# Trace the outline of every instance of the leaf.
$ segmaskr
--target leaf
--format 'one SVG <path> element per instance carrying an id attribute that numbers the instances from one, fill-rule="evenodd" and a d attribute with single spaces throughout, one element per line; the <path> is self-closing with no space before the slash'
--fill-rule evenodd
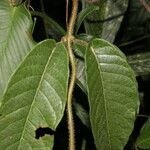
<path id="1" fill-rule="evenodd" d="M 86 18 L 85 23 L 85 29 L 87 34 L 90 34 L 100 38 L 102 38 L 108 41 L 113 43 L 116 35 L 120 27 L 123 17 L 128 5 L 128 0 L 97 0 L 94 4 L 94 2 L 89 3 L 84 0 L 83 2 L 82 0 L 83 8 L 84 9 L 93 6 L 99 6 L 99 10 L 97 11 L 95 11 Z"/>
<path id="2" fill-rule="evenodd" d="M 146 30 L 146 27 L 145 27 L 150 18 L 150 14 L 144 7 L 141 2 L 144 0 L 130 0 L 129 3 L 129 7 L 126 14 L 127 14 L 125 18 L 125 20 L 121 30 L 121 34 L 123 37 L 124 38 L 120 38 L 117 40 L 121 40 L 122 43 L 126 41 L 129 41 L 143 36 L 147 34 L 145 30 Z"/>
<path id="3" fill-rule="evenodd" d="M 84 20 L 88 15 L 93 13 L 94 11 L 99 10 L 99 7 L 97 6 L 90 6 L 84 9 L 79 13 L 77 18 L 76 25 L 75 33 L 77 34 L 78 31 L 81 25 Z"/>
<path id="4" fill-rule="evenodd" d="M 78 42 L 74 42 L 73 44 L 73 48 L 74 52 L 78 59 L 79 58 L 84 59 L 85 54 L 87 46 L 87 43 L 85 46 L 85 43 L 81 43 L 85 41 L 81 40 L 78 40 Z"/>
<path id="5" fill-rule="evenodd" d="M 80 40 L 86 41 L 88 44 L 92 39 L 97 38 L 92 35 L 88 35 L 84 33 L 80 33 L 82 34 L 77 35 L 77 38 Z"/>
<path id="6" fill-rule="evenodd" d="M 74 106 L 76 115 L 77 115 L 84 125 L 88 127 L 90 130 L 90 126 L 89 115 L 86 109 L 80 104 L 78 102 L 74 102 Z"/>
<path id="7" fill-rule="evenodd" d="M 128 23 L 133 26 L 139 26 L 146 22 L 149 18 L 150 20 L 150 14 L 145 8 L 143 5 L 141 0 L 130 0 L 130 7 L 128 11 L 129 15 L 128 13 Z"/>
<path id="8" fill-rule="evenodd" d="M 32 149 L 51 150 L 53 146 L 53 135 L 49 136 L 47 135 L 41 138 L 37 139 L 35 133 L 38 128 L 49 128 L 55 131 L 55 130 L 63 115 L 65 107 L 67 96 L 68 77 L 69 72 L 67 51 L 64 45 L 61 43 L 56 44 L 54 40 L 47 40 L 38 44 L 29 54 L 25 59 L 14 75 L 9 83 L 8 87 L 3 99 L 0 114 L 1 114 L 0 121 L 0 149 L 11 149 L 15 150 L 17 149 L 28 150 Z"/>
<path id="9" fill-rule="evenodd" d="M 81 44 L 75 43 L 74 42 L 73 47 L 74 51 L 77 57 L 76 56 L 76 61 L 77 65 L 75 66 L 77 66 L 76 79 L 76 83 L 82 90 L 82 91 L 86 93 L 86 84 L 85 79 L 85 75 L 84 71 L 85 73 L 84 61 L 85 53 L 87 46 Z"/>
<path id="10" fill-rule="evenodd" d="M 142 52 L 144 53 L 140 53 L 127 56 L 128 62 L 134 71 L 134 72 L 136 76 L 145 75 L 149 75 L 150 73 L 150 53 L 148 52 Z M 81 45 L 83 46 L 76 44 L 78 43 L 74 44 L 74 50 L 77 56 L 77 78 L 76 82 L 77 84 L 82 90 L 86 95 L 87 93 L 87 86 L 85 76 L 85 68 L 84 57 L 87 46 Z"/>
<path id="11" fill-rule="evenodd" d="M 76 81 L 77 85 L 81 88 L 83 92 L 87 94 L 87 90 L 86 85 L 87 87 L 86 83 L 85 74 L 85 64 L 83 60 L 78 59 L 77 62 L 77 77 Z"/>
<path id="12" fill-rule="evenodd" d="M 146 150 L 150 149 L 150 118 L 144 125 L 137 140 L 137 147 L 141 149 L 145 149 L 143 150 L 148 149 Z"/>
<path id="13" fill-rule="evenodd" d="M 21 5 L 17 7 L 14 7 L 10 5 L 8 0 L 1 0 L 0 3 L 0 102 L 2 98 L 7 86 L 9 79 L 10 81 L 11 76 L 15 71 L 28 52 L 32 49 L 35 44 L 35 43 L 32 39 L 31 35 L 33 22 L 31 16 L 25 7 L 26 6 Z"/>
<path id="14" fill-rule="evenodd" d="M 149 75 L 150 73 L 150 53 L 148 52 L 144 52 L 146 53 L 141 53 L 128 56 L 127 59 L 128 57 L 128 62 L 133 70 L 136 76 L 147 75 Z M 77 61 L 77 81 L 76 81 L 78 86 L 80 87 L 85 94 L 87 94 L 87 88 L 85 76 L 85 65 L 83 60 L 79 59 Z M 78 46 L 77 54 L 78 52 L 79 54 L 80 49 Z"/>
<path id="15" fill-rule="evenodd" d="M 116 47 L 109 43 L 104 40 L 98 39 L 94 39 L 87 50 L 85 62 L 86 66 L 86 76 L 87 80 L 88 94 L 90 110 L 90 118 L 92 130 L 97 148 L 99 150 L 122 150 L 126 144 L 134 126 L 135 116 L 138 106 L 138 97 L 137 86 L 133 72 L 127 62 L 126 58 L 120 50 Z"/>
<path id="16" fill-rule="evenodd" d="M 140 53 L 128 56 L 128 59 L 129 63 L 133 69 L 135 73 L 135 74 L 139 76 L 140 75 L 149 75 L 150 73 L 150 52 L 142 52 L 144 53 Z"/>

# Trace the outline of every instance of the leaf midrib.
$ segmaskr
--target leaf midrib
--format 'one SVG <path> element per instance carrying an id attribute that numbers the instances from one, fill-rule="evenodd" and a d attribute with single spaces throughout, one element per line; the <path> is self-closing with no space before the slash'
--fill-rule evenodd
<path id="1" fill-rule="evenodd" d="M 35 101 L 37 95 L 40 88 L 42 82 L 45 74 L 50 61 L 52 57 L 54 52 L 55 52 L 56 47 L 55 46 L 50 54 L 50 57 L 49 57 L 47 62 L 43 71 L 43 73 L 39 82 L 39 86 L 38 84 L 37 89 L 34 97 L 30 107 L 29 112 L 27 116 L 26 121 L 25 121 L 23 130 L 21 136 L 19 144 L 18 149 L 19 150 L 20 146 L 21 146 L 21 142 L 23 139 L 23 137 L 24 135 L 27 122 L 29 119 L 31 111 Z"/>
<path id="2" fill-rule="evenodd" d="M 104 100 L 105 113 L 106 121 L 107 131 L 107 135 L 109 139 L 108 141 L 109 143 L 110 150 L 111 150 L 111 146 L 110 142 L 111 144 L 110 139 L 110 134 L 108 126 L 109 126 L 108 123 L 107 117 L 108 119 L 107 111 L 106 100 L 105 96 L 106 98 L 104 90 L 105 88 L 104 87 L 104 83 L 103 78 L 100 72 L 102 72 L 102 70 L 99 64 L 99 60 L 98 62 L 97 57 L 94 51 L 94 49 L 91 45 L 91 49 L 97 63 L 97 66 L 99 71 L 97 72 L 99 72 L 99 76 L 101 79 L 102 84 L 102 88 L 103 92 L 102 91 Z"/>

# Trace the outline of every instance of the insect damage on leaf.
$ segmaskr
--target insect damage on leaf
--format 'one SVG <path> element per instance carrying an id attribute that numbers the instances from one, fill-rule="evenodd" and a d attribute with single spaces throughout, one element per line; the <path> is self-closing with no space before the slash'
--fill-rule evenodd
<path id="1" fill-rule="evenodd" d="M 36 133 L 35 136 L 36 139 L 40 139 L 39 138 L 44 136 L 47 135 L 51 136 L 55 134 L 54 133 L 56 132 L 51 129 L 47 127 L 41 128 L 43 127 L 39 127 L 35 132 Z"/>

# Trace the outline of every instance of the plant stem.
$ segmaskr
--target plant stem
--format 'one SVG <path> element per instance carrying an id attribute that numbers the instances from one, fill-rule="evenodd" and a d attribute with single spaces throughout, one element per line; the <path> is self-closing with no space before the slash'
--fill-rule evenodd
<path id="1" fill-rule="evenodd" d="M 67 108 L 68 123 L 69 137 L 69 150 L 75 150 L 75 137 L 74 132 L 75 134 L 74 127 L 73 111 L 72 109 L 72 99 L 73 91 L 75 83 L 76 77 L 76 65 L 74 56 L 72 48 L 73 33 L 76 19 L 77 15 L 78 7 L 78 0 L 72 0 L 72 12 L 69 23 L 68 27 L 67 38 L 67 45 L 68 51 L 71 67 L 71 77 L 68 91 Z"/>

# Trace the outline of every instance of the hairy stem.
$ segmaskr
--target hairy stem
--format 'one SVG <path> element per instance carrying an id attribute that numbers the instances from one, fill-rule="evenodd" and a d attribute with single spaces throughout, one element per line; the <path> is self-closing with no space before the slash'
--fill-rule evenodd
<path id="1" fill-rule="evenodd" d="M 76 77 L 76 65 L 74 56 L 72 48 L 72 44 L 74 27 L 77 15 L 78 5 L 78 0 L 72 0 L 72 13 L 70 19 L 70 21 L 68 26 L 67 39 L 67 45 L 68 51 L 71 67 L 71 77 L 69 87 L 68 93 L 67 108 L 68 123 L 69 137 L 69 150 L 75 150 L 75 137 L 74 132 L 75 134 L 74 127 L 73 111 L 72 108 L 72 96 L 75 83 Z"/>

